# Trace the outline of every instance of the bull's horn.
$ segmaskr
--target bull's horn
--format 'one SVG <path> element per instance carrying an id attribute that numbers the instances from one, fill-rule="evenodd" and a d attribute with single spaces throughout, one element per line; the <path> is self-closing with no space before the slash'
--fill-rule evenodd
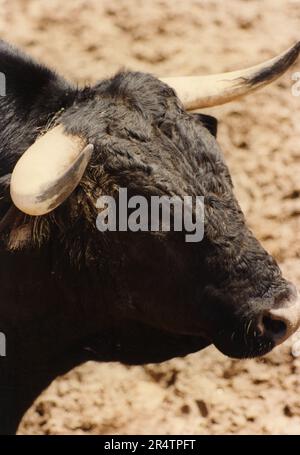
<path id="1" fill-rule="evenodd" d="M 42 215 L 49 212 L 58 206 L 68 197 L 78 184 L 83 174 L 91 156 L 93 149 L 93 145 L 87 145 L 83 139 L 78 136 L 67 135 L 60 124 L 40 137 L 29 147 L 18 161 L 12 173 L 10 189 L 12 199 L 16 207 L 25 213 L 31 215 Z"/>
<path id="2" fill-rule="evenodd" d="M 223 104 L 245 95 L 273 81 L 283 74 L 296 60 L 300 52 L 300 41 L 292 47 L 278 56 L 261 64 L 243 70 L 204 76 L 170 77 L 160 79 L 173 88 L 187 110 L 191 110 Z"/>

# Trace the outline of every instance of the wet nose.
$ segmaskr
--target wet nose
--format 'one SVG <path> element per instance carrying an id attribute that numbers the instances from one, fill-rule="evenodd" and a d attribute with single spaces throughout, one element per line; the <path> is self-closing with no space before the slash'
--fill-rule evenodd
<path id="1" fill-rule="evenodd" d="M 281 300 L 272 308 L 263 312 L 260 316 L 258 323 L 258 328 L 261 334 L 273 340 L 275 346 L 280 344 L 288 338 L 295 332 L 297 331 L 300 326 L 300 300 L 297 294 L 297 290 L 293 284 L 289 284 L 289 296 Z"/>

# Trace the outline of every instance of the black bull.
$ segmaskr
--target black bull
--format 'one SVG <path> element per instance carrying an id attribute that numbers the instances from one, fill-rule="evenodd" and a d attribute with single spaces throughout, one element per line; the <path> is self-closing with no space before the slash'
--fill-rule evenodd
<path id="1" fill-rule="evenodd" d="M 197 351 L 212 343 L 227 355 L 240 358 L 257 356 L 268 352 L 292 332 L 289 316 L 276 317 L 272 310 L 291 305 L 296 299 L 295 287 L 284 279 L 276 262 L 262 247 L 247 227 L 242 212 L 235 198 L 229 172 L 215 138 L 216 124 L 212 118 L 187 113 L 171 88 L 150 75 L 139 73 L 123 73 L 81 91 L 3 43 L 0 49 L 0 68 L 6 77 L 6 95 L 0 99 L 0 288 L 0 331 L 6 336 L 6 357 L 0 357 L 0 433 L 14 433 L 22 415 L 44 388 L 57 376 L 86 360 L 121 361 L 130 364 L 157 362 Z M 36 217 L 27 216 L 13 207 L 9 194 L 10 174 L 18 159 L 44 129 L 49 129 L 57 123 L 64 125 L 66 132 L 79 135 L 94 145 L 94 153 L 79 186 L 63 204 L 50 214 Z M 96 200 L 100 194 L 115 195 L 119 187 L 126 187 L 130 195 L 142 195 L 149 199 L 151 195 L 205 196 L 205 236 L 200 243 L 185 243 L 183 232 L 122 232 L 100 233 L 96 228 Z"/>

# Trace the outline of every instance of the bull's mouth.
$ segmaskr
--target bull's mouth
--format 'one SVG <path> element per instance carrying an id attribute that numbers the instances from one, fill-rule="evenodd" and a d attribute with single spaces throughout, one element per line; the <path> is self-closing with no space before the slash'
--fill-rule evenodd
<path id="1" fill-rule="evenodd" d="M 231 358 L 241 359 L 252 358 L 260 357 L 265 355 L 271 351 L 276 345 L 273 339 L 257 334 L 252 334 L 252 336 L 246 336 L 237 332 L 232 332 L 231 336 L 217 336 L 213 341 L 213 343 L 218 350 L 223 354 Z"/>
<path id="2" fill-rule="evenodd" d="M 274 348 L 281 344 L 294 334 L 299 329 L 300 321 L 300 304 L 297 302 L 291 306 L 273 310 L 263 313 L 255 320 L 246 320 L 238 325 L 231 332 L 220 330 L 213 339 L 213 343 L 221 352 L 227 356 L 238 359 L 259 357 L 267 354 Z"/>
<path id="3" fill-rule="evenodd" d="M 251 358 L 263 356 L 292 336 L 300 328 L 300 300 L 298 297 L 296 288 L 292 283 L 284 281 L 282 287 L 267 297 L 256 298 L 247 302 L 247 305 L 241 306 L 238 314 L 230 315 L 224 311 L 221 313 L 223 316 L 222 321 L 218 321 L 219 329 L 211 330 L 213 343 L 224 355 L 234 358 Z"/>

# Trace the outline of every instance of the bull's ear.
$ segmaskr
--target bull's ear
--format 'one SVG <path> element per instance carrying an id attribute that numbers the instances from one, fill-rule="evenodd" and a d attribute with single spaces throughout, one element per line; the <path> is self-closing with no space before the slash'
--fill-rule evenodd
<path id="1" fill-rule="evenodd" d="M 204 127 L 206 127 L 215 138 L 217 137 L 217 134 L 218 122 L 216 118 L 212 116 L 203 114 L 194 113 L 193 116 L 194 117 L 202 123 Z"/>

